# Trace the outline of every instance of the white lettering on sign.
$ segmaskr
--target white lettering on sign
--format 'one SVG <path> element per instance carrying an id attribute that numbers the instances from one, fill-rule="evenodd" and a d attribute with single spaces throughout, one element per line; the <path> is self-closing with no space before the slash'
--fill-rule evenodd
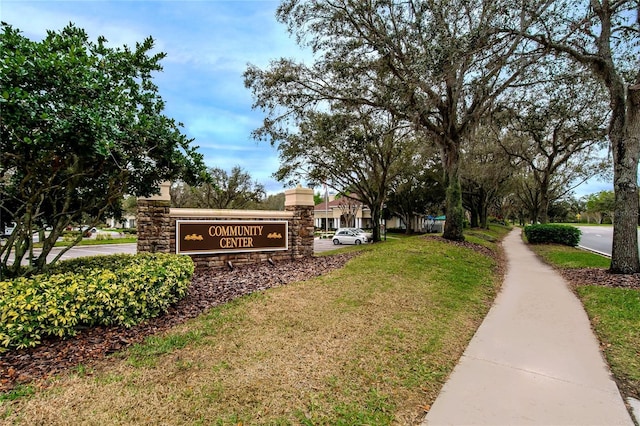
<path id="1" fill-rule="evenodd" d="M 253 248 L 253 237 L 226 237 L 220 239 L 220 248 Z"/>
<path id="2" fill-rule="evenodd" d="M 261 236 L 264 226 L 254 225 L 214 225 L 209 227 L 209 235 L 213 237 L 244 237 Z"/>

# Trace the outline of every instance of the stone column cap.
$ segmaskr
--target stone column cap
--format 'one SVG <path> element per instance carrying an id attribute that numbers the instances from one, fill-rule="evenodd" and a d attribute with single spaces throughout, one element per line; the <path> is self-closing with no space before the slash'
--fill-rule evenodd
<path id="1" fill-rule="evenodd" d="M 314 194 L 312 188 L 303 188 L 300 184 L 296 188 L 285 190 L 285 206 L 314 206 Z"/>
<path id="2" fill-rule="evenodd" d="M 150 196 L 151 197 L 141 197 L 138 199 L 144 200 L 165 201 L 169 201 L 171 200 L 170 195 L 170 190 L 171 182 L 165 181 L 160 184 L 160 191 L 158 194 Z"/>

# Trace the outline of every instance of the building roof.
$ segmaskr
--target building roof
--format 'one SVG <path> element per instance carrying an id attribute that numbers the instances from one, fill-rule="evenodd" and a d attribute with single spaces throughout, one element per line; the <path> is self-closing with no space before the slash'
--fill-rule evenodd
<path id="1" fill-rule="evenodd" d="M 338 206 L 340 199 L 336 199 L 327 203 L 325 200 L 321 203 L 314 206 L 314 210 L 322 211 L 326 211 L 328 209 L 330 210 Z M 328 208 L 327 209 L 327 204 L 328 204 Z"/>
<path id="2" fill-rule="evenodd" d="M 327 202 L 325 201 L 314 206 L 314 211 L 324 211 L 331 210 L 335 208 L 339 208 L 340 205 L 344 198 L 340 198 L 332 200 L 328 204 L 328 208 L 327 206 Z M 368 209 L 368 206 L 364 205 L 364 203 L 362 203 L 362 208 L 364 209 Z M 356 200 L 351 199 L 354 201 Z"/>

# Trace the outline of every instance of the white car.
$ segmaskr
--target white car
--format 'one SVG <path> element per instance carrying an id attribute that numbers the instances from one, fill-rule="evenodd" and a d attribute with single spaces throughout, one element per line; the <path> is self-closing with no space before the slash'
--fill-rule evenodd
<path id="1" fill-rule="evenodd" d="M 347 244 L 354 244 L 359 245 L 363 243 L 367 243 L 368 239 L 365 235 L 358 234 L 348 229 L 338 229 L 332 239 L 334 245 Z"/>
<path id="2" fill-rule="evenodd" d="M 364 231 L 363 229 L 359 228 L 338 228 L 336 232 L 339 232 L 343 230 L 347 230 L 352 232 L 358 235 L 364 235 L 367 239 L 368 241 L 372 240 L 373 236 L 372 233 Z"/>

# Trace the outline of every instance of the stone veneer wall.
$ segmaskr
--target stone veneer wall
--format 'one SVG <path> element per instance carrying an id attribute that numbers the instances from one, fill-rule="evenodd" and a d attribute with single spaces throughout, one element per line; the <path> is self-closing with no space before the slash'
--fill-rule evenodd
<path id="1" fill-rule="evenodd" d="M 170 244 L 171 235 L 170 230 L 170 201 L 161 200 L 139 199 L 137 210 L 137 252 L 163 252 L 167 253 L 171 251 Z"/>
<path id="2" fill-rule="evenodd" d="M 310 206 L 285 206 L 285 211 L 292 212 L 294 216 L 289 223 L 289 242 L 292 258 L 297 258 L 313 256 L 314 242 L 314 205 Z"/>
<path id="3" fill-rule="evenodd" d="M 176 220 L 235 220 L 239 221 L 260 220 L 288 220 L 288 250 L 221 254 L 202 254 L 190 255 L 197 266 L 208 267 L 225 267 L 229 261 L 236 265 L 262 262 L 270 259 L 274 261 L 296 259 L 313 256 L 314 218 L 313 193 L 311 189 L 297 188 L 286 191 L 285 211 L 187 209 L 169 208 L 168 193 L 168 183 L 161 188 L 161 195 L 146 199 L 139 199 L 137 219 L 138 227 L 138 235 L 137 252 L 157 252 L 176 253 Z"/>

